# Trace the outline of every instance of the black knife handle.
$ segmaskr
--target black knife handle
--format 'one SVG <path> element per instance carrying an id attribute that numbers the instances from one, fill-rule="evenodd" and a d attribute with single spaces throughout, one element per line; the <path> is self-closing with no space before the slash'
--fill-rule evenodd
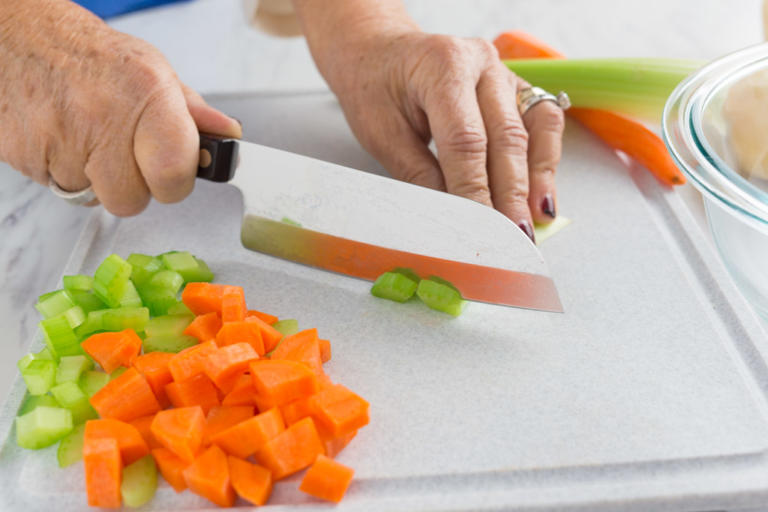
<path id="1" fill-rule="evenodd" d="M 228 182 L 233 178 L 238 162 L 238 144 L 236 139 L 222 137 L 200 133 L 200 155 L 197 173 L 197 177 L 214 182 Z"/>

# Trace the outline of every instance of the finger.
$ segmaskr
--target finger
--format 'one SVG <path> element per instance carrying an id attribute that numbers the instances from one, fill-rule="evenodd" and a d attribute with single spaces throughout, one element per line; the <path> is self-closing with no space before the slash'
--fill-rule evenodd
<path id="1" fill-rule="evenodd" d="M 193 190 L 199 156 L 199 133 L 194 121 L 187 108 L 185 99 L 180 88 L 168 88 L 150 102 L 140 116 L 133 139 L 133 150 L 136 162 L 151 193 L 159 202 L 167 203 L 180 201 Z"/>
<path id="2" fill-rule="evenodd" d="M 197 92 L 182 83 L 182 87 L 188 110 L 194 121 L 199 131 L 206 133 L 236 138 L 242 138 L 242 128 L 239 121 L 226 115 L 210 106 L 205 101 Z"/>
<path id="3" fill-rule="evenodd" d="M 118 216 L 131 216 L 139 213 L 148 205 L 150 198 L 150 192 L 132 156 L 130 128 L 126 128 L 124 134 L 114 133 L 115 140 L 126 140 L 124 147 L 118 147 L 108 144 L 97 147 L 91 152 L 85 165 L 85 173 L 100 203 L 110 212 Z"/>

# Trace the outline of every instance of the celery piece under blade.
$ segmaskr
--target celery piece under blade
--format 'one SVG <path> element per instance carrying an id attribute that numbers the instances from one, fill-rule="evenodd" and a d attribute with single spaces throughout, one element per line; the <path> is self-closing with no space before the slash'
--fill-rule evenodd
<path id="1" fill-rule="evenodd" d="M 85 428 L 85 423 L 81 423 L 73 428 L 74 429 L 60 441 L 57 451 L 57 460 L 59 467 L 64 468 L 82 460 Z"/>
<path id="2" fill-rule="evenodd" d="M 132 463 L 124 467 L 122 472 L 121 493 L 123 504 L 131 508 L 140 507 L 152 500 L 156 492 L 157 486 L 157 469 L 153 455 L 147 455 Z"/>
<path id="3" fill-rule="evenodd" d="M 431 279 L 423 279 L 419 282 L 418 287 L 416 292 L 419 298 L 430 308 L 447 313 L 455 317 L 459 316 L 463 310 L 466 304 L 457 289 L 451 285 Z"/>
<path id="4" fill-rule="evenodd" d="M 78 382 L 83 372 L 93 369 L 94 365 L 93 361 L 86 355 L 77 355 L 73 356 L 64 356 L 60 359 L 56 374 L 55 380 L 56 384 L 61 384 L 67 382 Z"/>
<path id="5" fill-rule="evenodd" d="M 92 291 L 94 279 L 92 276 L 79 274 L 77 275 L 66 275 L 62 277 L 63 288 L 68 291 Z"/>
<path id="6" fill-rule="evenodd" d="M 377 297 L 398 302 L 406 302 L 413 296 L 417 289 L 418 283 L 406 275 L 398 272 L 386 272 L 378 277 L 371 288 L 371 294 Z"/>
<path id="7" fill-rule="evenodd" d="M 50 388 L 51 393 L 60 406 L 70 411 L 72 416 L 72 421 L 75 426 L 89 419 L 94 419 L 98 416 L 95 410 L 90 404 L 89 397 L 75 382 L 66 382 Z"/>
<path id="8" fill-rule="evenodd" d="M 32 411 L 16 418 L 15 423 L 17 444 L 21 447 L 27 449 L 40 449 L 54 444 L 72 431 L 73 427 L 72 416 L 69 410 L 57 407 L 39 406 Z"/>
<path id="9" fill-rule="evenodd" d="M 40 297 L 35 307 L 45 319 L 51 318 L 63 313 L 74 306 L 75 304 L 70 293 L 66 290 L 57 290 L 57 291 L 46 294 Z"/>
<path id="10" fill-rule="evenodd" d="M 143 343 L 144 352 L 148 353 L 157 351 L 162 352 L 177 353 L 187 348 L 197 345 L 199 342 L 195 337 L 184 335 L 178 336 L 165 336 L 147 337 Z"/>

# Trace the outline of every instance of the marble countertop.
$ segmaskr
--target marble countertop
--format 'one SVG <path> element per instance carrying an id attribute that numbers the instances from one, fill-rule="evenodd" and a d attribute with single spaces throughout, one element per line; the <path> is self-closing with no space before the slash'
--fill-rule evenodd
<path id="1" fill-rule="evenodd" d="M 710 59 L 762 40 L 760 0 L 725 2 L 718 0 L 636 0 L 617 2 L 606 0 L 582 0 L 566 2 L 557 0 L 515 1 L 408 0 L 409 10 L 426 31 L 491 38 L 503 30 L 518 28 L 528 30 L 572 57 L 607 56 L 673 56 L 687 58 Z M 122 17 L 111 22 L 114 27 L 154 43 L 167 57 L 183 80 L 202 93 L 219 93 L 273 90 L 290 91 L 326 88 L 301 38 L 279 39 L 255 31 L 246 25 L 239 0 L 198 0 Z M 58 202 L 48 191 L 0 163 L 0 323 L 4 326 L 0 349 L 0 397 L 5 395 L 16 371 L 14 362 L 24 353 L 32 340 L 38 318 L 33 306 L 37 295 L 56 287 L 62 269 L 90 211 Z M 688 186 L 679 189 L 701 224 L 705 221 L 697 193 Z"/>

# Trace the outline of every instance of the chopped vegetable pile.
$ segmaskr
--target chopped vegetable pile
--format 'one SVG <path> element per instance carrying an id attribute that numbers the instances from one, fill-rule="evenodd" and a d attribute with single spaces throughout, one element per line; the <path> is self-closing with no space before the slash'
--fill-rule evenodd
<path id="1" fill-rule="evenodd" d="M 447 313 L 455 317 L 459 316 L 465 307 L 466 303 L 458 289 L 443 279 L 433 276 L 422 280 L 413 270 L 404 268 L 397 268 L 378 276 L 371 289 L 371 294 L 377 297 L 403 303 L 409 300 L 415 295 L 430 308 Z"/>
<path id="2" fill-rule="evenodd" d="M 83 460 L 88 504 L 99 507 L 142 506 L 153 499 L 160 474 L 178 492 L 188 489 L 220 506 L 234 506 L 237 497 L 258 506 L 269 500 L 273 483 L 308 467 L 299 489 L 318 498 L 334 502 L 341 501 L 352 479 L 353 470 L 332 460 L 368 422 L 368 402 L 342 385 L 333 383 L 322 367 L 331 357 L 331 342 L 319 338 L 316 329 L 299 330 L 297 321 L 247 309 L 243 287 L 209 283 L 214 277 L 206 263 L 187 252 L 173 252 L 155 256 L 132 254 L 126 261 L 114 254 L 105 259 L 93 275 L 64 276 L 62 289 L 40 296 L 36 307 L 43 317 L 40 325 L 47 346 L 40 352 L 24 356 L 17 364 L 29 392 L 16 417 L 16 440 L 21 448 L 40 449 L 59 443 L 57 457 L 62 468 Z"/>

